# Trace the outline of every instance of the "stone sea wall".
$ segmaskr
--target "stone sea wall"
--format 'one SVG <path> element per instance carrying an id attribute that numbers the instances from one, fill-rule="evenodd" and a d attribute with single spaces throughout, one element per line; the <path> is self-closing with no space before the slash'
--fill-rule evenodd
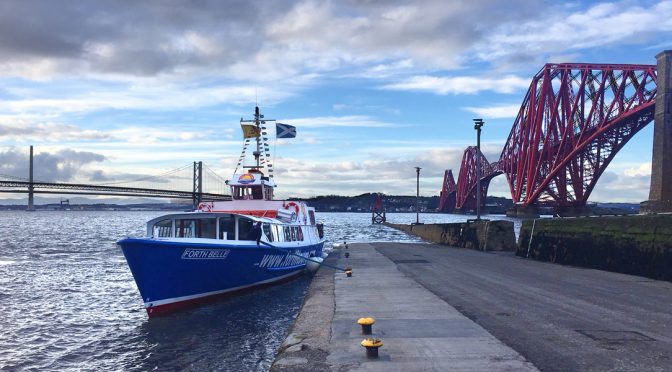
<path id="1" fill-rule="evenodd" d="M 440 224 L 431 224 L 411 225 L 386 223 L 386 225 L 408 233 L 413 234 L 433 243 L 478 250 L 493 251 L 514 251 L 516 248 L 515 236 L 512 221 L 487 221 Z"/>
<path id="2" fill-rule="evenodd" d="M 672 280 L 672 214 L 620 216 L 528 220 L 523 222 L 516 254 L 522 257 L 557 263 L 625 273 L 663 280 Z"/>

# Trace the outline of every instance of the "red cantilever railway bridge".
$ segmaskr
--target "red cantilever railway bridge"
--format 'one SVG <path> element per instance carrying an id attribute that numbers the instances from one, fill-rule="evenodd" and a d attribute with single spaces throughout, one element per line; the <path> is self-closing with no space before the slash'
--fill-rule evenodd
<path id="1" fill-rule="evenodd" d="M 533 78 L 498 161 L 491 163 L 473 146 L 466 148 L 456 183 L 451 170 L 446 170 L 440 197 L 439 210 L 445 212 L 474 210 L 476 206 L 476 158 L 481 157 L 481 203 L 484 204 L 490 180 L 499 174 L 505 174 L 514 204 L 518 207 L 533 207 L 541 203 L 554 205 L 558 209 L 584 207 L 600 176 L 617 153 L 634 135 L 653 120 L 657 87 L 656 65 L 594 64 L 546 64 Z"/>

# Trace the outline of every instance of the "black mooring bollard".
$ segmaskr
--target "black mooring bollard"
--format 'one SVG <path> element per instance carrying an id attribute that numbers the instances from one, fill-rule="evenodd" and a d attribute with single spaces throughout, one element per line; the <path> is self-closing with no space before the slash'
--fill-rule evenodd
<path id="1" fill-rule="evenodd" d="M 345 257 L 348 258 L 349 258 L 349 252 L 345 252 Z"/>

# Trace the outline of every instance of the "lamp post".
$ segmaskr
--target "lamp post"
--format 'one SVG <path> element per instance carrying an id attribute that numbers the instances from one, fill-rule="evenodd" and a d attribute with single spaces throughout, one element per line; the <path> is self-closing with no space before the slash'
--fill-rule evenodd
<path id="1" fill-rule="evenodd" d="M 421 168 L 419 167 L 415 167 L 416 171 L 416 209 L 416 224 L 419 224 L 419 177 Z"/>
<path id="2" fill-rule="evenodd" d="M 476 184 L 477 182 L 476 191 L 476 205 L 477 221 L 480 221 L 481 194 L 481 161 L 480 142 L 481 128 L 484 124 L 483 119 L 477 118 L 473 119 L 474 123 L 474 128 L 477 133 L 477 146 L 476 171 Z"/>

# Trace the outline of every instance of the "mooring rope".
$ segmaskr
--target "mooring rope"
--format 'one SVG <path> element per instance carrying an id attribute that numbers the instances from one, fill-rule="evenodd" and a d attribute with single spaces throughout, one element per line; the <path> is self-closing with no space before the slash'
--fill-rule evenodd
<path id="1" fill-rule="evenodd" d="M 528 244 L 528 248 L 526 258 L 529 258 L 529 255 L 534 232 L 536 221 L 536 219 L 533 219 L 533 226 L 532 226 L 530 238 Z"/>

